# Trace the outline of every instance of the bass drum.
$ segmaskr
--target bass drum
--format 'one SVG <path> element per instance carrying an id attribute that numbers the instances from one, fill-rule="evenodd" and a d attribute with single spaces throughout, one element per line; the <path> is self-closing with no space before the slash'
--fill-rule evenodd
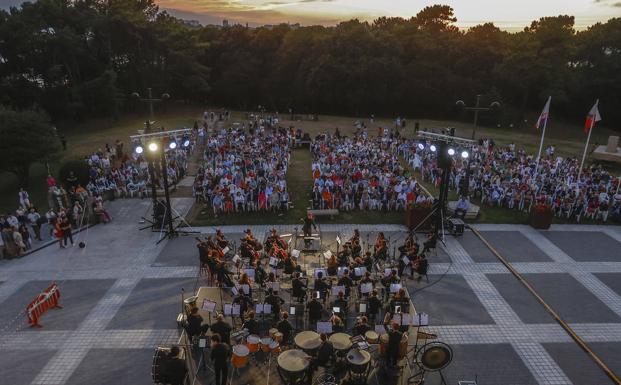
<path id="1" fill-rule="evenodd" d="M 152 364 L 152 379 L 155 384 L 161 383 L 165 383 L 169 380 L 162 376 L 162 371 L 163 373 L 162 367 L 165 366 L 167 360 L 170 352 L 169 348 L 160 347 L 156 347 L 154 352 Z"/>

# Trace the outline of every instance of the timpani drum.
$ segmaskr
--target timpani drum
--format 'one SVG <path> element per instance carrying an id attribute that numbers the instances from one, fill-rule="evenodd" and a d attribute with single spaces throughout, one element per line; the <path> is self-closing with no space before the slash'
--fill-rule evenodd
<path id="1" fill-rule="evenodd" d="M 273 355 L 279 355 L 281 351 L 279 342 L 275 341 L 271 341 L 273 342 L 269 345 L 269 348 Z"/>
<path id="2" fill-rule="evenodd" d="M 261 338 L 261 348 L 264 353 L 269 353 L 270 349 L 270 345 L 273 341 L 272 339 L 268 337 L 263 337 L 265 338 Z"/>
<path id="3" fill-rule="evenodd" d="M 358 349 L 351 349 L 347 354 L 347 361 L 349 364 L 349 368 L 352 373 L 357 374 L 361 374 L 366 373 L 370 365 L 371 358 L 371 354 L 367 351 Z"/>
<path id="4" fill-rule="evenodd" d="M 248 356 L 250 352 L 248 346 L 239 344 L 232 347 L 232 363 L 233 367 L 238 369 L 242 368 L 246 366 L 248 362 Z"/>
<path id="5" fill-rule="evenodd" d="M 351 336 L 345 333 L 334 333 L 329 337 L 329 341 L 332 343 L 335 350 L 340 351 L 348 350 L 351 348 L 352 344 L 351 340 Z"/>
<path id="6" fill-rule="evenodd" d="M 289 384 L 296 385 L 305 383 L 308 368 L 310 364 L 310 356 L 301 350 L 295 349 L 291 349 L 281 353 L 277 359 L 279 374 L 284 383 Z"/>
<path id="7" fill-rule="evenodd" d="M 366 332 L 365 333 L 365 337 L 366 341 L 370 344 L 377 344 L 379 339 L 379 336 L 377 332 L 370 330 Z"/>
<path id="8" fill-rule="evenodd" d="M 321 344 L 321 340 L 319 334 L 313 331 L 303 331 L 298 333 L 294 338 L 295 345 L 301 349 L 308 354 L 314 354 Z"/>
<path id="9" fill-rule="evenodd" d="M 246 344 L 248 348 L 250 353 L 254 353 L 258 352 L 260 343 L 261 340 L 259 336 L 255 335 L 248 335 Z"/>

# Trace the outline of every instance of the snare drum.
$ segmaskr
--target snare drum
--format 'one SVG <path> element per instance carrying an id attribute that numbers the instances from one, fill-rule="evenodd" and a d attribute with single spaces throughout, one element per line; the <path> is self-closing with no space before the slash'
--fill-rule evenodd
<path id="1" fill-rule="evenodd" d="M 273 355 L 279 355 L 281 351 L 279 344 L 277 341 L 272 341 L 272 342 L 269 346 L 269 348 Z"/>
<path id="2" fill-rule="evenodd" d="M 273 341 L 272 339 L 268 337 L 265 337 L 261 339 L 261 349 L 262 349 L 264 353 L 268 353 L 270 350 L 270 345 Z"/>
<path id="3" fill-rule="evenodd" d="M 276 332 L 272 338 L 279 343 L 282 343 L 283 337 L 283 333 L 277 332 Z"/>
<path id="4" fill-rule="evenodd" d="M 370 330 L 365 333 L 365 337 L 366 341 L 370 344 L 377 344 L 379 339 L 379 334 L 374 331 Z"/>
<path id="5" fill-rule="evenodd" d="M 246 344 L 248 348 L 250 353 L 254 353 L 258 352 L 259 348 L 260 341 L 260 337 L 256 335 L 249 335 L 247 338 L 247 342 Z"/>
<path id="6" fill-rule="evenodd" d="M 238 369 L 246 366 L 248 361 L 248 356 L 250 352 L 248 347 L 244 345 L 235 345 L 232 349 L 232 366 Z"/>

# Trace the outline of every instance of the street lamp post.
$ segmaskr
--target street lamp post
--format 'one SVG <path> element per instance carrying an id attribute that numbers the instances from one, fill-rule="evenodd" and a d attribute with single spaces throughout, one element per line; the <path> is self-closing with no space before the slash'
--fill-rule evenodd
<path id="1" fill-rule="evenodd" d="M 456 102 L 456 106 L 463 109 L 467 111 L 474 111 L 474 116 L 473 129 L 471 139 L 474 140 L 475 138 L 476 132 L 478 125 L 478 118 L 479 112 L 484 111 L 489 111 L 500 107 L 500 103 L 496 101 L 492 102 L 488 107 L 480 107 L 480 100 L 482 95 L 478 94 L 476 97 L 476 103 L 474 107 L 467 107 L 462 99 Z"/>

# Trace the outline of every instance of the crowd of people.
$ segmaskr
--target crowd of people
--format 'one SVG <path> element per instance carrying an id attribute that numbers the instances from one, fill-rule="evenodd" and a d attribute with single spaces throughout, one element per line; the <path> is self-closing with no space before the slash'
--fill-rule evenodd
<path id="1" fill-rule="evenodd" d="M 255 117 L 248 125 L 239 125 L 206 131 L 204 157 L 196 177 L 193 188 L 196 199 L 211 208 L 215 215 L 237 212 L 287 211 L 289 204 L 289 195 L 285 178 L 289 165 L 294 135 L 291 129 L 277 128 L 275 120 Z"/>
<path id="2" fill-rule="evenodd" d="M 614 176 L 600 165 L 587 166 L 580 173 L 580 160 L 576 158 L 556 156 L 554 146 L 548 146 L 538 163 L 536 157 L 512 143 L 502 146 L 497 145 L 492 139 L 481 139 L 476 145 L 466 149 L 470 156 L 466 159 L 461 158 L 459 152 L 453 158 L 453 165 L 449 182 L 451 188 L 466 199 L 475 198 L 479 199 L 482 205 L 528 212 L 535 207 L 539 209 L 551 209 L 556 216 L 580 222 L 584 219 L 606 222 L 610 217 L 621 221 L 621 196 L 619 192 L 620 178 Z M 435 185 L 439 185 L 442 173 L 437 162 L 437 154 L 431 150 L 429 144 L 418 140 L 408 140 L 401 143 L 398 151 L 405 156 L 412 168 L 421 172 L 424 180 Z"/>
<path id="3" fill-rule="evenodd" d="M 377 136 L 370 136 L 366 130 L 358 129 L 353 137 L 341 136 L 338 130 L 333 134 L 319 134 L 311 144 L 313 160 L 312 164 L 313 184 L 311 195 L 313 209 L 338 209 L 343 211 L 358 210 L 373 210 L 392 211 L 403 210 L 409 205 L 432 205 L 432 199 L 421 190 L 416 178 L 405 170 L 398 157 L 397 149 L 401 139 L 398 135 L 393 135 L 386 129 L 380 129 Z"/>

